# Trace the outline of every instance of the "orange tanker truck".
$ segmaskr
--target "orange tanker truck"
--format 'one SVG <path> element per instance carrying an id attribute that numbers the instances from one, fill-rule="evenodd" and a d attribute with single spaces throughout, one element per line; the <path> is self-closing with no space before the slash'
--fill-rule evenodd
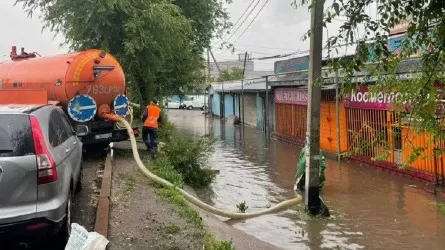
<path id="1" fill-rule="evenodd" d="M 11 61 L 0 63 L 0 89 L 3 93 L 2 98 L 2 103 L 36 103 L 44 99 L 50 104 L 61 106 L 71 121 L 74 128 L 79 124 L 89 126 L 89 134 L 81 138 L 85 145 L 94 144 L 95 147 L 104 147 L 111 142 L 127 140 L 129 136 L 125 128 L 118 126 L 116 119 L 107 119 L 107 115 L 117 115 L 125 118 L 130 115 L 130 103 L 128 98 L 124 72 L 118 61 L 112 55 L 100 50 L 90 50 L 47 57 L 38 57 L 36 53 L 26 53 L 22 47 L 21 53 L 17 54 L 16 46 L 11 48 Z M 138 133 L 137 128 L 133 128 L 136 136 Z M 22 95 L 26 92 L 33 93 L 30 95 Z"/>

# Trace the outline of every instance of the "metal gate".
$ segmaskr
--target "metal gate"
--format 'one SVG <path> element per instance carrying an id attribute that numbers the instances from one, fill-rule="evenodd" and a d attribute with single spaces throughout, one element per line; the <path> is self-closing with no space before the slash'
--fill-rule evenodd
<path id="1" fill-rule="evenodd" d="M 299 143 L 304 143 L 306 137 L 307 121 L 307 106 L 302 105 L 286 104 L 275 104 L 275 110 L 276 128 L 275 130 L 277 135 L 291 141 Z"/>
<path id="2" fill-rule="evenodd" d="M 403 163 L 402 148 L 402 139 L 400 127 L 398 124 L 398 117 L 395 112 L 383 110 L 378 110 L 351 108 L 346 108 L 347 119 L 348 151 L 351 156 L 361 158 L 365 160 L 380 161 L 398 165 Z"/>

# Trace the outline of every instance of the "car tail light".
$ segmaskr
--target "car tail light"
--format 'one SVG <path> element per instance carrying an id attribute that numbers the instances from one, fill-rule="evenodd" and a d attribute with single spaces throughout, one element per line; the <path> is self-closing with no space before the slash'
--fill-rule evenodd
<path id="1" fill-rule="evenodd" d="M 39 185 L 44 184 L 51 183 L 57 181 L 58 177 L 57 172 L 56 165 L 54 160 L 46 145 L 45 138 L 42 131 L 40 124 L 37 118 L 31 115 L 31 124 L 33 136 L 37 167 L 38 168 L 37 181 Z"/>

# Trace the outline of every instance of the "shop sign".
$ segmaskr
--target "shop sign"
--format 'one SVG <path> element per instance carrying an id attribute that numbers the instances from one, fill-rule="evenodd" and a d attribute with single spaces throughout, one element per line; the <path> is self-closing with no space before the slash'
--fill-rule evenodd
<path id="1" fill-rule="evenodd" d="M 374 92 L 376 91 L 370 92 L 367 85 L 363 85 L 357 90 L 352 90 L 350 94 L 346 96 L 345 101 L 345 106 L 351 108 L 369 109 L 380 110 L 390 110 L 393 108 L 393 104 L 397 103 L 398 99 L 402 97 L 402 93 L 395 91 L 388 92 L 384 91 Z M 441 104 L 444 98 L 441 89 L 444 87 L 440 84 L 436 84 L 435 88 L 438 88 L 437 99 L 438 107 L 442 110 Z M 406 100 L 400 103 L 407 108 L 409 107 L 409 100 Z M 429 98 L 429 93 L 426 97 Z"/>
<path id="2" fill-rule="evenodd" d="M 352 90 L 345 100 L 345 106 L 352 108 L 370 109 L 379 110 L 391 110 L 392 104 L 396 102 L 398 97 L 400 97 L 401 93 L 395 92 L 386 92 L 382 91 L 376 92 L 369 92 L 368 86 L 362 86 L 357 90 Z"/>
<path id="3" fill-rule="evenodd" d="M 275 103 L 289 104 L 306 105 L 307 105 L 308 99 L 308 93 L 307 89 L 287 88 L 278 88 L 274 90 L 274 97 Z"/>

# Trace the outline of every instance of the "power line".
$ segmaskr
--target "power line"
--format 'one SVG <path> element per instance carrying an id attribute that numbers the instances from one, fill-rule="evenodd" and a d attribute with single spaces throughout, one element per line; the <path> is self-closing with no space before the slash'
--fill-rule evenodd
<path id="1" fill-rule="evenodd" d="M 246 21 L 247 19 L 252 13 L 256 8 L 260 2 L 262 0 L 258 0 L 254 6 L 247 15 L 238 27 L 232 34 L 229 38 L 222 42 L 225 43 L 231 39 L 241 27 Z"/>
<path id="2" fill-rule="evenodd" d="M 232 44 L 235 44 L 245 33 L 250 27 L 252 24 L 256 19 L 262 11 L 269 1 L 270 0 L 266 0 L 266 1 L 263 5 L 259 11 L 249 24 L 246 28 L 241 34 L 241 35 L 238 36 Z"/>
<path id="3" fill-rule="evenodd" d="M 249 9 L 255 1 L 256 0 L 252 0 L 249 5 L 245 10 L 241 16 L 240 16 L 236 22 L 227 33 L 228 34 L 230 34 L 233 29 L 239 22 Z"/>
<path id="4" fill-rule="evenodd" d="M 255 1 L 256 0 L 252 0 L 250 4 L 248 6 L 244 11 L 242 14 L 235 23 L 230 29 L 223 37 L 222 39 L 221 37 L 221 41 L 224 42 L 225 37 L 227 37 L 239 22 L 247 12 L 252 5 Z M 219 42 L 217 41 L 210 46 L 213 47 Z"/>

